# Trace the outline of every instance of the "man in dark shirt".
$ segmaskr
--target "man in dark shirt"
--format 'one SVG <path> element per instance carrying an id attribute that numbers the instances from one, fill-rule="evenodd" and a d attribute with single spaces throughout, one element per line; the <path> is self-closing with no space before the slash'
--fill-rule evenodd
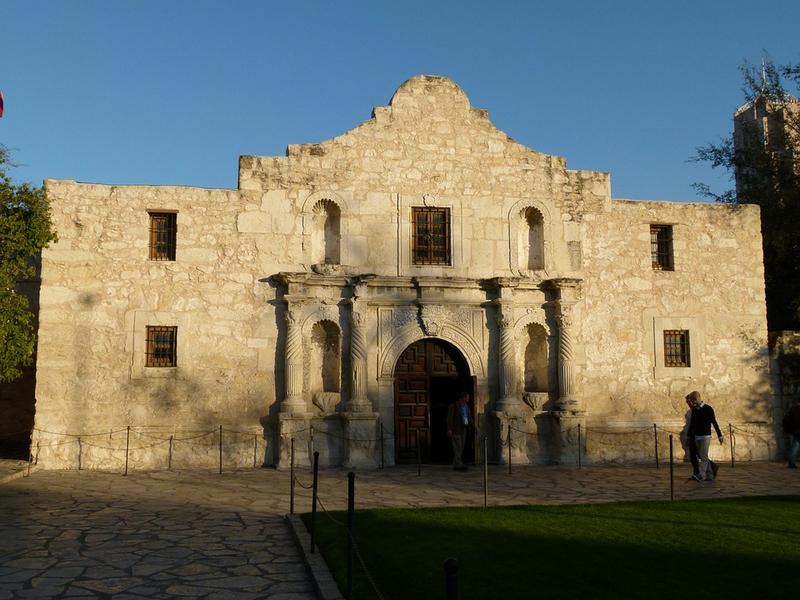
<path id="1" fill-rule="evenodd" d="M 467 401 L 469 397 L 467 393 L 461 393 L 456 402 L 448 406 L 447 420 L 448 434 L 451 440 L 453 451 L 453 461 L 454 469 L 459 470 L 467 470 L 462 458 L 464 446 L 469 429 L 472 424 L 472 419 Z"/>
<path id="2" fill-rule="evenodd" d="M 796 461 L 800 448 L 800 397 L 795 399 L 792 406 L 784 419 L 784 429 L 789 438 L 788 468 L 797 469 Z"/>
<path id="3" fill-rule="evenodd" d="M 717 422 L 713 408 L 704 403 L 699 392 L 693 391 L 685 397 L 693 404 L 688 434 L 695 442 L 699 463 L 699 473 L 696 479 L 700 480 L 704 475 L 706 481 L 712 481 L 715 476 L 708 454 L 711 438 L 711 426 L 715 429 L 720 444 L 724 444 L 724 437 Z"/>

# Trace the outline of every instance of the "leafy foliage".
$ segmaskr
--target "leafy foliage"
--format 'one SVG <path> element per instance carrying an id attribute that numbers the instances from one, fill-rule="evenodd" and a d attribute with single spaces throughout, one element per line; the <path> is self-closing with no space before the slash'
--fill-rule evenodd
<path id="1" fill-rule="evenodd" d="M 33 327 L 33 316 L 29 309 L 28 298 L 19 292 L 18 282 L 35 277 L 35 260 L 41 249 L 57 239 L 51 223 L 49 207 L 43 190 L 26 184 L 15 185 L 5 171 L 11 166 L 8 150 L 0 145 L 0 382 L 11 381 L 21 375 L 21 368 L 31 363 L 35 345 L 35 333 Z"/>
<path id="2" fill-rule="evenodd" d="M 760 70 L 746 62 L 740 69 L 743 75 L 745 96 L 760 118 L 745 122 L 740 129 L 721 141 L 698 147 L 692 160 L 711 163 L 712 168 L 727 169 L 736 188 L 717 193 L 701 182 L 693 187 L 701 194 L 720 202 L 758 204 L 761 208 L 768 323 L 770 330 L 800 329 L 800 226 L 800 145 L 800 103 L 783 87 L 786 80 L 800 90 L 800 65 L 777 66 L 771 61 L 766 61 Z"/>

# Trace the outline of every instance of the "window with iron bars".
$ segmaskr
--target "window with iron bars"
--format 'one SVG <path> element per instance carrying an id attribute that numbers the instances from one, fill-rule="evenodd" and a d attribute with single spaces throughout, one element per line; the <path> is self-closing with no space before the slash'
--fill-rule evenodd
<path id="1" fill-rule="evenodd" d="M 650 225 L 651 252 L 652 266 L 654 270 L 670 271 L 674 270 L 672 231 L 672 225 Z"/>
<path id="2" fill-rule="evenodd" d="M 450 248 L 451 244 L 450 235 L 450 208 L 412 207 L 413 228 L 412 237 L 413 237 L 412 262 L 419 265 L 431 264 L 436 265 L 447 265 L 451 264 Z"/>
<path id="3" fill-rule="evenodd" d="M 150 212 L 150 229 L 149 256 L 150 260 L 163 261 L 175 261 L 176 251 L 177 213 Z"/>
<path id="4" fill-rule="evenodd" d="M 670 367 L 690 367 L 690 355 L 689 330 L 664 330 L 664 354 L 665 366 Z"/>
<path id="5" fill-rule="evenodd" d="M 173 367 L 177 366 L 177 326 L 147 326 L 146 359 L 145 367 Z"/>

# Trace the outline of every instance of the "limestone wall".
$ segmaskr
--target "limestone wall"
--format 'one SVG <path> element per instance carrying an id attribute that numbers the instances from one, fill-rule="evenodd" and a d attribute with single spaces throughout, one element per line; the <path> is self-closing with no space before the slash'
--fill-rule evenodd
<path id="1" fill-rule="evenodd" d="M 61 467 L 122 468 L 126 444 L 137 467 L 162 468 L 170 456 L 177 466 L 217 464 L 220 427 L 226 465 L 275 461 L 277 414 L 284 395 L 285 301 L 281 272 L 315 275 L 314 286 L 297 279 L 298 292 L 320 304 L 303 309 L 303 331 L 313 336 L 313 319 L 328 319 L 343 367 L 340 391 L 324 388 L 337 411 L 348 401 L 349 304 L 355 275 L 376 275 L 363 301 L 367 306 L 368 388 L 374 409 L 391 422 L 393 389 L 383 350 L 428 334 L 417 323 L 417 302 L 450 304 L 441 311 L 464 339 L 461 349 L 471 364 L 482 364 L 478 386 L 483 423 L 499 392 L 495 291 L 484 280 L 509 278 L 507 300 L 517 306 L 506 315 L 522 328 L 537 322 L 546 358 L 527 356 L 521 343 L 514 390 L 557 398 L 555 298 L 545 282 L 564 277 L 581 280 L 581 300 L 576 306 L 575 364 L 582 407 L 588 412 L 586 447 L 593 459 L 643 458 L 648 451 L 635 436 L 613 445 L 590 433 L 648 425 L 678 426 L 683 416 L 683 396 L 693 388 L 704 393 L 723 421 L 771 431 L 759 216 L 756 207 L 611 200 L 608 174 L 567 169 L 565 160 L 522 147 L 492 125 L 485 111 L 471 108 L 462 90 L 446 79 L 423 76 L 405 82 L 387 107 L 376 107 L 373 118 L 343 135 L 321 143 L 290 146 L 286 157 L 241 157 L 238 190 L 82 184 L 71 181 L 46 181 L 60 242 L 43 252 L 35 443 L 43 465 Z M 449 266 L 411 265 L 411 208 L 425 205 L 450 209 L 452 262 Z M 143 364 L 146 325 L 178 326 L 178 367 L 148 370 Z M 177 211 L 176 261 L 149 261 L 148 211 Z M 675 327 L 692 331 L 692 368 L 666 372 L 657 360 L 660 330 Z M 675 272 L 653 271 L 650 262 L 650 223 L 673 224 Z M 522 256 L 528 208 L 541 215 L 544 265 L 531 271 Z M 338 215 L 339 264 L 320 264 L 319 224 L 329 212 Z M 308 411 L 329 426 L 337 422 L 312 407 L 310 369 L 322 359 L 306 347 L 303 392 Z M 527 359 L 549 383 L 526 390 L 523 379 Z M 334 464 L 344 451 L 336 442 L 328 448 L 326 460 Z M 531 441 L 532 455 L 546 461 L 545 444 Z M 552 404 L 536 399 L 536 410 L 552 410 Z"/>

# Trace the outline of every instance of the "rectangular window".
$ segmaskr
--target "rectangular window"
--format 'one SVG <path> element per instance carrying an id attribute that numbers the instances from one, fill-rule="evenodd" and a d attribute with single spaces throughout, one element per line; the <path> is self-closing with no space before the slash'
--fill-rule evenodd
<path id="1" fill-rule="evenodd" d="M 413 225 L 413 236 L 412 263 L 422 265 L 428 264 L 441 265 L 447 265 L 451 264 L 450 253 L 451 240 L 450 235 L 450 208 L 412 207 Z"/>
<path id="2" fill-rule="evenodd" d="M 176 254 L 177 213 L 164 213 L 150 212 L 150 238 L 149 247 L 150 251 L 149 256 L 150 260 L 163 261 L 174 261 Z"/>
<path id="3" fill-rule="evenodd" d="M 664 330 L 664 354 L 665 366 L 670 367 L 690 367 L 690 355 L 689 330 Z"/>
<path id="4" fill-rule="evenodd" d="M 177 326 L 147 326 L 146 357 L 145 367 L 173 367 L 177 366 Z"/>
<path id="5" fill-rule="evenodd" d="M 651 252 L 652 266 L 654 270 L 670 271 L 674 270 L 672 234 L 672 225 L 650 225 Z"/>

